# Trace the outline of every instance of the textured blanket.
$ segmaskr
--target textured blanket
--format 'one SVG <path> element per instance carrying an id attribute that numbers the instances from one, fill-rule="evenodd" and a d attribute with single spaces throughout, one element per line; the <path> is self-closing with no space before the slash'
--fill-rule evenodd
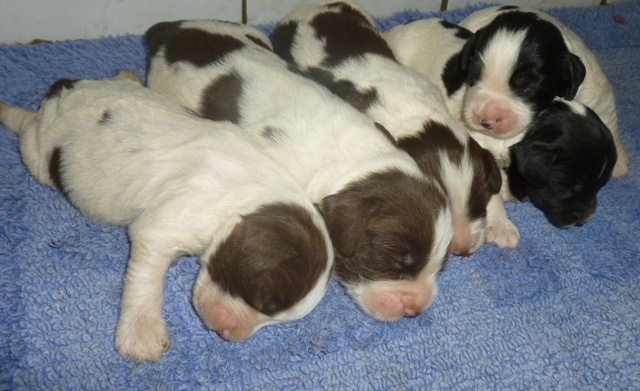
<path id="1" fill-rule="evenodd" d="M 120 358 L 114 347 L 114 333 L 129 246 L 124 229 L 98 224 L 81 216 L 60 194 L 35 182 L 21 162 L 16 137 L 0 126 L 0 390 L 122 390 L 126 389 L 191 390 L 300 390 L 551 389 L 565 390 L 640 389 L 640 165 L 638 159 L 640 137 L 640 1 L 598 7 L 554 10 L 550 12 L 579 34 L 596 53 L 615 88 L 620 117 L 620 133 L 632 159 L 631 174 L 622 180 L 611 180 L 600 192 L 598 209 L 593 219 L 583 227 L 562 230 L 553 227 L 531 204 L 508 204 L 508 212 L 523 236 L 517 250 L 503 251 L 488 244 L 470 258 L 452 258 L 439 277 L 440 292 L 433 306 L 421 316 L 391 324 L 374 321 L 359 310 L 336 281 L 332 281 L 328 294 L 314 311 L 297 323 L 264 328 L 246 342 L 227 343 L 202 325 L 190 304 L 191 289 L 198 267 L 195 257 L 182 257 L 168 270 L 163 311 L 173 344 L 160 363 L 139 364 Z M 35 45 L 0 45 L 0 99 L 35 110 L 51 82 L 59 78 L 100 78 L 114 75 L 122 67 L 144 74 L 145 49 L 140 35 Z M 478 7 L 433 14 L 404 11 L 378 21 L 381 30 L 417 18 L 437 15 L 456 23 Z"/>

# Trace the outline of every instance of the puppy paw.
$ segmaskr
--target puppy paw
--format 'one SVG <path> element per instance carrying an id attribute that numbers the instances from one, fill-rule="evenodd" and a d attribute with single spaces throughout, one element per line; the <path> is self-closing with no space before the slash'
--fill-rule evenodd
<path id="1" fill-rule="evenodd" d="M 515 248 L 520 240 L 520 234 L 518 228 L 508 219 L 502 219 L 490 223 L 486 231 L 486 241 L 493 243 L 499 248 Z"/>
<path id="2" fill-rule="evenodd" d="M 629 171 L 629 162 L 627 161 L 623 161 L 619 158 L 612 171 L 612 176 L 616 179 L 620 179 L 627 175 Z"/>
<path id="3" fill-rule="evenodd" d="M 150 317 L 147 315 L 140 315 L 130 319 L 126 319 L 120 318 L 116 330 L 115 342 L 116 348 L 120 355 L 124 357 L 129 357 L 138 362 L 144 362 L 148 360 L 157 361 L 161 359 L 163 352 L 169 348 L 169 335 L 163 320 L 160 318 Z"/>

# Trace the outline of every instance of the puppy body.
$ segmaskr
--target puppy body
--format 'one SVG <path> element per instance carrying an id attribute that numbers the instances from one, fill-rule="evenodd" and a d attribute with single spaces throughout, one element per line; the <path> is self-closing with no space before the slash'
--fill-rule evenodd
<path id="1" fill-rule="evenodd" d="M 452 244 L 452 251 L 458 255 L 474 252 L 484 241 L 486 236 L 500 247 L 515 247 L 519 238 L 518 230 L 507 218 L 499 193 L 501 179 L 499 170 L 492 156 L 471 139 L 461 123 L 449 114 L 440 91 L 435 86 L 413 71 L 395 61 L 390 48 L 375 28 L 370 16 L 356 4 L 344 1 L 299 8 L 288 15 L 278 24 L 272 36 L 274 51 L 284 59 L 295 64 L 301 73 L 323 85 L 382 126 L 400 146 L 412 155 L 427 176 L 438 180 L 446 190 L 451 203 L 455 229 Z"/>
<path id="2" fill-rule="evenodd" d="M 19 134 L 21 155 L 31 174 L 42 183 L 58 190 L 86 216 L 104 223 L 128 226 L 131 247 L 115 340 L 117 351 L 138 361 L 158 360 L 169 345 L 169 337 L 161 314 L 164 276 L 172 260 L 183 254 L 199 254 L 201 266 L 193 292 L 194 307 L 207 326 L 215 330 L 224 338 L 232 340 L 246 338 L 265 325 L 296 320 L 308 313 L 322 298 L 330 278 L 333 258 L 329 237 L 321 217 L 297 184 L 291 178 L 230 124 L 212 122 L 195 117 L 178 104 L 168 103 L 165 96 L 142 87 L 132 74 L 124 72 L 114 79 L 94 81 L 61 79 L 53 85 L 37 113 L 0 103 L 0 119 L 8 129 Z"/>
<path id="3" fill-rule="evenodd" d="M 590 51 L 581 38 L 556 19 L 545 13 L 531 8 L 516 8 L 508 7 L 493 7 L 475 12 L 461 22 L 460 26 L 475 32 L 490 24 L 498 17 L 506 16 L 501 24 L 506 25 L 513 15 L 534 15 L 539 19 L 534 22 L 536 26 L 530 28 L 533 32 L 536 27 L 546 22 L 557 28 L 569 52 L 577 56 L 585 67 L 584 79 L 575 93 L 564 97 L 568 99 L 575 99 L 593 110 L 611 131 L 616 147 L 618 158 L 613 171 L 613 177 L 620 178 L 627 174 L 630 161 L 627 153 L 621 142 L 619 135 L 617 112 L 613 89 L 597 60 L 596 56 Z M 538 38 L 531 41 L 540 44 L 542 50 L 546 50 Z"/>
<path id="4" fill-rule="evenodd" d="M 611 174 L 616 155 L 611 133 L 593 111 L 577 101 L 568 101 L 557 97 L 549 106 L 534 116 L 525 131 L 516 133 L 509 138 L 497 138 L 484 132 L 470 131 L 471 136 L 483 147 L 494 155 L 503 171 L 503 188 L 501 192 L 504 199 L 531 200 L 553 224 L 564 227 L 583 223 L 589 219 L 595 209 L 597 192 L 607 181 Z M 448 98 L 448 106 L 452 113 L 460 112 L 466 92 L 467 75 L 459 69 L 460 58 L 466 44 L 473 34 L 466 29 L 435 18 L 415 21 L 392 29 L 384 34 L 398 60 L 431 80 Z"/>
<path id="5" fill-rule="evenodd" d="M 430 305 L 436 293 L 435 275 L 441 268 L 452 235 L 451 216 L 442 188 L 435 182 L 428 181 L 408 154 L 400 151 L 386 135 L 376 130 L 373 121 L 316 84 L 290 71 L 287 64 L 271 51 L 268 38 L 252 27 L 215 21 L 163 22 L 150 28 L 145 35 L 149 49 L 148 86 L 176 97 L 185 106 L 207 118 L 228 120 L 237 124 L 259 144 L 264 151 L 294 176 L 314 202 L 320 206 L 336 251 L 336 274 L 364 311 L 382 321 L 416 315 Z"/>

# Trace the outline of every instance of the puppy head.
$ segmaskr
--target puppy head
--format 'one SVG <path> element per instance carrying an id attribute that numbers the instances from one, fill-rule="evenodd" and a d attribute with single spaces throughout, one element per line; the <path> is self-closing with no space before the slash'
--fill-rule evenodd
<path id="1" fill-rule="evenodd" d="M 511 192 L 521 200 L 529 198 L 534 205 L 542 211 L 551 223 L 559 227 L 568 227 L 586 223 L 595 211 L 597 202 L 597 193 L 608 181 L 617 158 L 616 151 L 610 131 L 592 110 L 576 102 L 569 102 L 559 98 L 538 115 L 527 130 L 523 139 L 510 149 L 511 163 L 507 170 Z"/>
<path id="2" fill-rule="evenodd" d="M 372 174 L 349 185 L 339 192 L 328 196 L 322 200 L 321 205 L 327 227 L 336 251 L 336 275 L 346 285 L 349 292 L 364 311 L 377 319 L 389 321 L 419 314 L 431 304 L 436 291 L 435 276 L 446 258 L 452 235 L 452 221 L 450 211 L 443 192 L 437 184 L 429 182 L 423 178 L 410 176 L 397 170 Z"/>
<path id="3" fill-rule="evenodd" d="M 473 129 L 497 138 L 509 138 L 523 131 L 531 121 L 535 114 L 550 104 L 554 97 L 573 99 L 585 76 L 585 66 L 579 58 L 568 51 L 560 30 L 551 23 L 541 19 L 533 13 L 517 11 L 511 11 L 500 14 L 488 25 L 479 30 L 466 43 L 461 53 L 461 67 L 467 75 L 467 89 L 464 98 L 462 115 L 466 123 Z"/>
<path id="4" fill-rule="evenodd" d="M 275 203 L 263 206 L 254 212 L 243 216 L 224 240 L 218 244 L 213 252 L 205 254 L 203 265 L 196 282 L 193 297 L 194 307 L 206 326 L 216 331 L 223 338 L 229 340 L 245 339 L 265 325 L 296 320 L 307 314 L 320 300 L 326 290 L 332 267 L 333 252 L 320 218 L 314 219 L 309 212 L 302 207 L 290 204 Z"/>
<path id="5" fill-rule="evenodd" d="M 447 193 L 453 219 L 454 229 L 451 245 L 452 254 L 467 255 L 476 251 L 485 241 L 487 205 L 492 195 L 499 192 L 502 181 L 499 169 L 493 156 L 470 137 L 459 122 L 446 124 L 435 121 L 426 121 L 421 132 L 399 140 L 398 145 L 412 157 L 427 176 L 438 180 Z"/>

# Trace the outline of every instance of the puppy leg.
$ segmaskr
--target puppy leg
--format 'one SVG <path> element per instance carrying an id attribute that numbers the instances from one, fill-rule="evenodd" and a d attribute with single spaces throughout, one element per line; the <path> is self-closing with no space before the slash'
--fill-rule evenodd
<path id="1" fill-rule="evenodd" d="M 518 228 L 510 221 L 506 213 L 502 197 L 498 194 L 494 194 L 491 198 L 487 206 L 487 221 L 486 238 L 487 242 L 494 242 L 498 248 L 515 248 L 519 242 L 520 236 Z"/>
<path id="2" fill-rule="evenodd" d="M 511 201 L 512 202 L 520 202 L 520 200 L 513 195 L 510 190 L 509 185 L 508 177 L 505 171 L 501 169 L 502 183 L 500 194 L 503 200 L 503 202 Z"/>
<path id="3" fill-rule="evenodd" d="M 118 73 L 113 79 L 118 80 L 129 80 L 137 83 L 138 84 L 142 84 L 142 80 L 140 78 L 134 71 L 126 69 L 121 69 Z"/>
<path id="4" fill-rule="evenodd" d="M 143 362 L 147 360 L 159 361 L 164 350 L 169 349 L 169 335 L 161 315 L 163 297 L 164 279 L 168 268 L 176 254 L 170 249 L 169 244 L 158 239 L 151 240 L 143 235 L 131 235 L 131 253 L 126 272 L 119 318 L 116 329 L 115 342 L 116 348 L 123 357 L 130 357 L 136 361 Z"/>
<path id="5" fill-rule="evenodd" d="M 9 131 L 17 134 L 21 134 L 25 128 L 25 125 L 27 121 L 35 117 L 36 113 L 27 110 L 19 107 L 13 106 L 5 102 L 0 101 L 0 120 Z"/>
<path id="6" fill-rule="evenodd" d="M 629 170 L 630 161 L 629 157 L 618 136 L 614 133 L 614 143 L 616 147 L 617 159 L 612 172 L 612 176 L 617 179 L 620 179 L 628 174 Z"/>

